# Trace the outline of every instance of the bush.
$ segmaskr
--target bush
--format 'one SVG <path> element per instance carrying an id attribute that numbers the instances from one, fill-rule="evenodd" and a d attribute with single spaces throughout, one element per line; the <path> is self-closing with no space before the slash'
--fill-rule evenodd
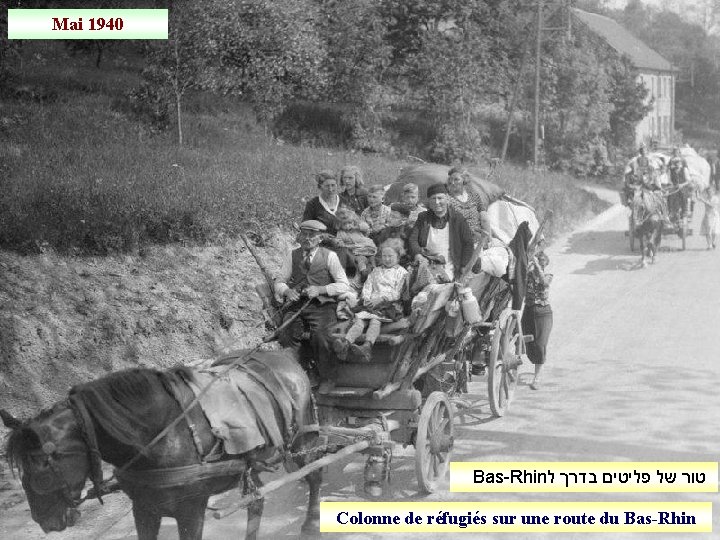
<path id="1" fill-rule="evenodd" d="M 273 132 L 277 137 L 294 144 L 306 144 L 312 146 L 338 147 L 345 148 L 349 147 L 352 139 L 353 126 L 340 106 L 329 104 L 320 104 L 304 102 L 293 104 L 287 107 L 274 123 Z"/>
<path id="2" fill-rule="evenodd" d="M 437 134 L 427 150 L 428 155 L 432 161 L 447 164 L 455 162 L 478 162 L 491 155 L 490 150 L 486 145 L 489 135 L 488 131 L 482 131 L 475 125 L 442 124 Z"/>
<path id="3" fill-rule="evenodd" d="M 157 132 L 166 131 L 170 125 L 170 116 L 169 107 L 170 99 L 167 93 L 159 86 L 144 81 L 136 88 L 129 91 L 125 94 L 124 98 L 115 102 L 115 107 L 129 115 L 131 119 L 141 122 L 149 126 L 153 131 Z"/>

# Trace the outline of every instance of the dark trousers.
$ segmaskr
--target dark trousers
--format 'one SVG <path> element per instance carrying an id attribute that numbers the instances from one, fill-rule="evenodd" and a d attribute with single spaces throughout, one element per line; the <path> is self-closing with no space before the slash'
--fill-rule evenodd
<path id="1" fill-rule="evenodd" d="M 544 364 L 546 360 L 546 351 L 550 333 L 553 325 L 553 314 L 550 305 L 543 306 L 527 305 L 524 310 L 522 321 L 522 329 L 524 334 L 532 335 L 534 339 L 527 344 L 527 353 L 528 357 L 533 364 Z"/>
<path id="2" fill-rule="evenodd" d="M 278 341 L 284 347 L 299 347 L 301 365 L 309 372 L 316 368 L 319 376 L 322 380 L 334 378 L 334 364 L 329 353 L 329 327 L 337 322 L 336 311 L 337 304 L 333 302 L 324 303 L 314 300 L 305 309 L 299 317 L 279 334 Z M 310 335 L 310 341 L 300 340 L 306 330 Z M 288 319 L 297 311 L 291 311 L 285 314 L 284 320 Z"/>
<path id="3" fill-rule="evenodd" d="M 684 217 L 688 209 L 688 198 L 686 193 L 682 189 L 668 196 L 668 205 L 671 216 Z"/>

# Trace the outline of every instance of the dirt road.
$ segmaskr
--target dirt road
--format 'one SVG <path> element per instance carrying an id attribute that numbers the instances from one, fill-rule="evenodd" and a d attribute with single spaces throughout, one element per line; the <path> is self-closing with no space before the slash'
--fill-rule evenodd
<path id="1" fill-rule="evenodd" d="M 555 318 L 547 370 L 540 390 L 529 390 L 531 365 L 526 367 L 509 414 L 501 419 L 492 419 L 485 405 L 477 416 L 466 416 L 457 426 L 454 460 L 470 461 L 718 461 L 720 409 L 717 341 L 720 300 L 720 251 L 706 251 L 704 239 L 696 235 L 689 240 L 688 251 L 679 252 L 679 238 L 666 236 L 657 265 L 637 269 L 638 255 L 630 253 L 624 231 L 627 225 L 625 209 L 616 206 L 548 250 L 555 279 L 551 295 Z M 502 494 L 453 494 L 444 491 L 425 498 L 417 495 L 412 448 L 395 452 L 392 483 L 385 496 L 385 500 L 508 501 L 714 501 L 714 531 L 720 531 L 716 494 Z M 80 527 L 52 537 L 61 540 L 72 538 L 99 538 L 117 540 L 134 538 L 134 526 L 123 496 L 113 496 L 103 509 L 94 501 L 86 506 Z M 269 497 L 261 530 L 261 538 L 292 538 L 298 535 L 305 507 L 305 487 L 299 483 Z M 365 500 L 361 493 L 363 460 L 359 457 L 329 467 L 322 493 L 326 500 Z M 31 520 L 25 503 L 2 515 L 0 537 L 27 540 L 45 537 Z M 208 516 L 205 538 L 211 540 L 243 537 L 245 516 L 243 512 L 218 522 Z M 322 539 L 362 540 L 404 535 L 325 534 Z M 522 539 L 552 538 L 558 535 L 504 533 L 481 538 Z M 177 538 L 174 521 L 164 520 L 160 536 L 165 539 Z M 485 394 L 482 383 L 470 388 L 482 407 Z M 698 231 L 703 208 L 698 208 L 694 229 Z M 714 535 L 695 534 L 687 538 L 706 540 Z M 611 535 L 635 539 L 657 535 Z M 562 539 L 579 538 L 583 535 L 563 534 Z M 592 538 L 611 536 L 594 534 Z"/>

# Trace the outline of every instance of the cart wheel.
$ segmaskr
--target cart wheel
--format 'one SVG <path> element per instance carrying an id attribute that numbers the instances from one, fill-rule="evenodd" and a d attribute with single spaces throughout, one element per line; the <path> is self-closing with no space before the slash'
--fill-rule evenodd
<path id="1" fill-rule="evenodd" d="M 524 341 L 519 332 L 516 316 L 509 316 L 503 329 L 498 328 L 493 337 L 492 346 L 489 358 L 488 368 L 488 391 L 490 408 L 494 416 L 500 417 L 505 414 L 516 389 L 518 376 L 517 367 L 517 361 L 524 353 Z"/>
<path id="2" fill-rule="evenodd" d="M 422 492 L 431 493 L 437 489 L 439 482 L 445 477 L 451 457 L 454 441 L 453 410 L 445 393 L 437 391 L 430 394 L 423 407 L 420 415 L 415 442 L 415 469 L 419 487 Z"/>
<path id="3" fill-rule="evenodd" d="M 687 217 L 683 217 L 680 222 L 679 233 L 681 240 L 681 248 L 683 251 L 686 250 L 686 241 L 688 226 L 688 221 Z"/>
<path id="4" fill-rule="evenodd" d="M 629 241 L 631 253 L 635 251 L 635 222 L 634 217 L 631 213 L 629 220 Z"/>

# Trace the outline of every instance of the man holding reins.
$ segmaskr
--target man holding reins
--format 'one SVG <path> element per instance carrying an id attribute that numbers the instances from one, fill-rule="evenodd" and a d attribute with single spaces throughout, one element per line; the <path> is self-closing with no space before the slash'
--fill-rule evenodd
<path id="1" fill-rule="evenodd" d="M 301 223 L 297 241 L 301 245 L 288 255 L 282 268 L 275 280 L 275 295 L 286 311 L 284 318 L 285 322 L 299 311 L 303 305 L 302 311 L 292 324 L 279 333 L 278 340 L 283 347 L 300 347 L 302 364 L 307 369 L 312 358 L 316 358 L 318 371 L 322 379 L 332 379 L 332 367 L 328 361 L 328 327 L 337 322 L 336 313 L 337 301 L 340 296 L 354 295 L 343 267 L 336 253 L 319 245 L 327 228 L 324 224 L 316 220 L 308 220 Z M 311 351 L 305 350 L 306 344 L 302 339 L 306 327 L 309 332 Z M 302 298 L 309 299 L 309 303 L 304 306 Z"/>
<path id="2" fill-rule="evenodd" d="M 668 168 L 673 189 L 672 193 L 668 195 L 668 204 L 671 215 L 675 216 L 679 219 L 684 218 L 688 210 L 688 196 L 686 191 L 686 187 L 689 183 L 689 175 L 687 162 L 681 155 L 678 147 L 673 147 L 672 156 L 668 163 Z"/>

